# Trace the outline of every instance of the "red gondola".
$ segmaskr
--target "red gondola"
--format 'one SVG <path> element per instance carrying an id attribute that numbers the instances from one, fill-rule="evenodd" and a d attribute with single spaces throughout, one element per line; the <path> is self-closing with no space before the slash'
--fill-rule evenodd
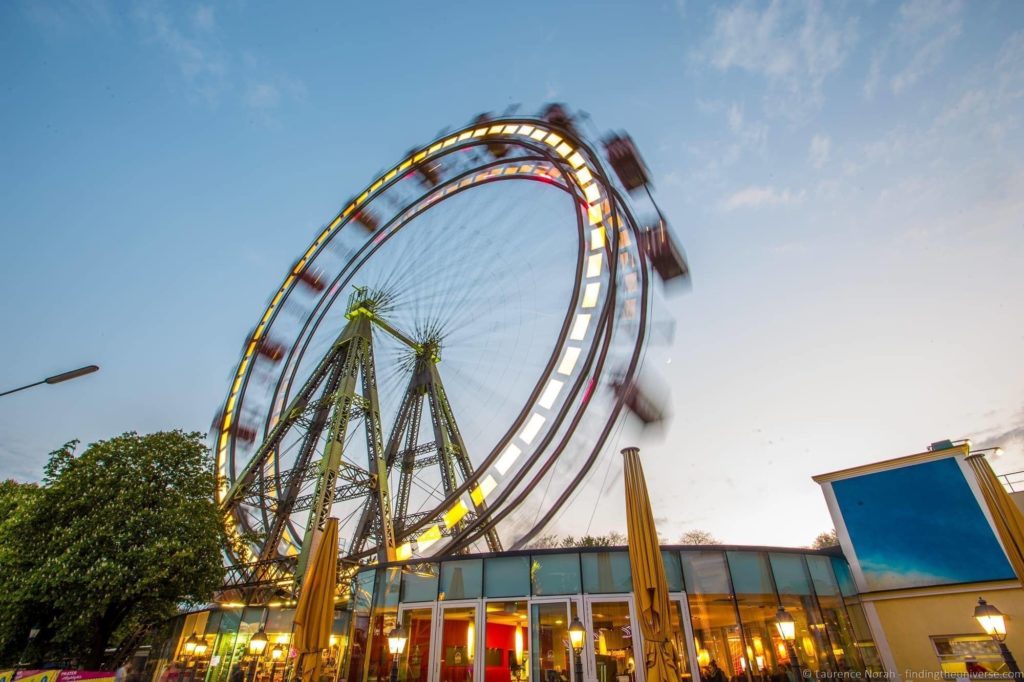
<path id="1" fill-rule="evenodd" d="M 659 220 L 657 225 L 647 228 L 643 234 L 643 247 L 660 279 L 665 283 L 681 277 L 684 281 L 689 279 L 689 269 L 682 251 L 676 244 L 670 233 L 664 220 Z"/>
<path id="2" fill-rule="evenodd" d="M 367 232 L 374 233 L 379 227 L 379 219 L 374 214 L 367 210 L 364 209 L 355 214 L 354 218 Z"/>
<path id="3" fill-rule="evenodd" d="M 257 352 L 261 355 L 276 363 L 283 359 L 286 349 L 284 345 L 265 339 L 257 345 Z"/>
<path id="4" fill-rule="evenodd" d="M 304 284 L 312 290 L 318 293 L 324 291 L 326 285 L 322 279 L 318 274 L 307 269 L 305 269 L 298 273 L 297 278 Z"/>

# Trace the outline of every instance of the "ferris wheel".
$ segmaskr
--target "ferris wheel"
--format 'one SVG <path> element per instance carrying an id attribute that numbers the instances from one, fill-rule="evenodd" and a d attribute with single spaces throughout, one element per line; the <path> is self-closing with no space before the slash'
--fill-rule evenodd
<path id="1" fill-rule="evenodd" d="M 686 265 L 660 217 L 651 226 L 637 221 L 627 193 L 648 188 L 647 171 L 627 136 L 613 136 L 603 144 L 614 175 L 562 105 L 551 105 L 539 116 L 478 116 L 471 124 L 412 151 L 352 196 L 293 264 L 246 341 L 225 402 L 214 423 L 216 495 L 229 539 L 228 554 L 239 585 L 295 586 L 329 515 L 339 518 L 341 561 L 352 566 L 477 549 L 495 551 L 523 545 L 558 512 L 599 456 L 625 405 L 646 420 L 655 418 L 632 382 L 640 364 L 652 297 L 651 273 L 666 281 L 686 277 Z"/>

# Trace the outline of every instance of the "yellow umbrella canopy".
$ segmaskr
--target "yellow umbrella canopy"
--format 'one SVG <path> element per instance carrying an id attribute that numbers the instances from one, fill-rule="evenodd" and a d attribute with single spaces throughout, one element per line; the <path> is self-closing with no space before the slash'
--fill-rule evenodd
<path id="1" fill-rule="evenodd" d="M 664 565 L 638 449 L 631 447 L 623 450 L 628 543 L 633 589 L 643 638 L 647 682 L 679 682 L 678 655 L 671 629 L 671 619 Z"/>
<path id="2" fill-rule="evenodd" d="M 321 652 L 329 647 L 334 614 L 334 597 L 336 588 L 338 543 L 338 519 L 329 517 L 318 545 L 314 549 L 312 559 L 307 567 L 295 612 L 292 644 L 298 653 L 297 672 L 302 682 L 319 682 L 321 671 Z"/>

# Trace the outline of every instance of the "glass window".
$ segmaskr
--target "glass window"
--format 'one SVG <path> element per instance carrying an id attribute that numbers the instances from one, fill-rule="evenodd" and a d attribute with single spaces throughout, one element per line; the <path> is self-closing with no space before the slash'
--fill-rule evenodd
<path id="1" fill-rule="evenodd" d="M 770 553 L 769 559 L 778 592 L 786 594 L 809 595 L 813 592 L 805 570 L 803 555 L 784 553 Z"/>
<path id="2" fill-rule="evenodd" d="M 414 568 L 408 567 L 403 570 L 402 602 L 418 602 L 433 601 L 437 600 L 438 584 L 438 566 L 434 564 L 423 564 Z"/>
<path id="3" fill-rule="evenodd" d="M 239 631 L 242 620 L 243 609 L 233 609 L 228 611 L 222 611 L 220 617 L 216 636 L 213 640 L 213 646 L 209 658 L 209 682 L 220 682 L 225 681 L 229 678 L 231 667 L 239 665 L 245 652 L 240 644 L 247 642 L 247 638 L 239 638 Z"/>
<path id="4" fill-rule="evenodd" d="M 440 661 L 440 682 L 472 682 L 473 672 L 477 646 L 476 607 L 449 607 L 442 609 L 441 646 L 439 653 Z"/>
<path id="5" fill-rule="evenodd" d="M 516 556 L 485 559 L 484 566 L 484 597 L 492 597 L 528 596 L 530 592 L 530 561 L 528 556 Z"/>
<path id="6" fill-rule="evenodd" d="M 575 553 L 553 554 L 533 555 L 531 565 L 531 576 L 534 595 L 548 595 L 577 594 L 581 592 L 581 585 L 579 555 Z"/>
<path id="7" fill-rule="evenodd" d="M 482 565 L 482 560 L 470 560 L 446 562 L 441 564 L 439 600 L 475 599 L 481 597 Z"/>
<path id="8" fill-rule="evenodd" d="M 629 593 L 632 588 L 630 567 L 628 553 L 624 552 L 598 552 L 596 553 L 581 553 L 580 560 L 582 565 L 583 591 L 587 593 Z"/>
<path id="9" fill-rule="evenodd" d="M 808 566 L 815 592 L 820 596 L 835 596 L 839 595 L 839 591 L 838 584 L 832 570 L 831 565 L 830 558 L 825 556 L 812 556 L 810 555 L 806 557 Z"/>
<path id="10" fill-rule="evenodd" d="M 352 584 L 353 594 L 351 601 L 352 611 L 351 619 L 352 627 L 347 649 L 347 656 L 345 660 L 344 679 L 348 682 L 358 682 L 364 679 L 364 670 L 370 627 L 369 614 L 372 601 L 373 585 L 376 571 L 371 570 L 358 573 Z"/>
<path id="11" fill-rule="evenodd" d="M 383 584 L 376 587 L 376 602 L 378 607 L 382 606 L 387 607 L 397 607 L 399 600 L 402 574 L 400 568 L 388 568 L 381 574 Z"/>
<path id="12" fill-rule="evenodd" d="M 759 552 L 729 551 L 727 555 L 734 590 L 736 594 L 774 594 L 774 590 L 764 554 Z"/>
<path id="13" fill-rule="evenodd" d="M 670 592 L 679 592 L 683 591 L 683 579 L 681 566 L 678 552 L 672 551 L 662 551 L 662 556 L 665 569 L 666 581 Z"/>
<path id="14" fill-rule="evenodd" d="M 883 669 L 862 608 L 858 600 L 854 599 L 845 602 L 853 633 L 856 640 L 855 644 L 865 667 L 868 671 L 881 673 Z"/>
<path id="15" fill-rule="evenodd" d="M 726 679 L 744 676 L 745 664 L 741 634 L 736 618 L 736 605 L 729 586 L 729 577 L 724 554 L 718 551 L 698 550 L 683 550 L 680 555 L 690 609 L 695 648 L 703 679 L 707 680 L 718 677 L 716 671 L 722 673 Z"/>
<path id="16" fill-rule="evenodd" d="M 964 678 L 976 678 L 990 679 L 994 677 L 1011 677 L 1010 672 L 997 644 L 988 635 L 955 635 L 951 636 L 932 636 L 931 640 L 939 660 L 942 671 L 947 677 Z"/>
<path id="17" fill-rule="evenodd" d="M 688 653 L 688 644 L 683 625 L 681 604 L 677 599 L 672 599 L 669 603 L 671 630 L 676 649 L 676 664 L 681 680 L 686 681 L 694 679 L 690 670 L 690 663 Z"/>
<path id="18" fill-rule="evenodd" d="M 339 671 L 348 649 L 350 620 L 352 615 L 350 611 L 335 609 L 327 656 L 324 662 L 323 675 L 332 680 L 337 679 Z M 281 666 L 280 677 L 268 682 L 284 682 L 295 677 L 294 673 L 288 676 L 289 670 L 288 660 L 294 663 L 294 659 L 288 659 L 290 647 L 286 645 L 280 645 L 285 661 Z"/>
<path id="19" fill-rule="evenodd" d="M 567 607 L 564 601 L 554 603 L 532 603 L 531 644 L 532 682 L 568 682 L 573 668 L 572 653 L 569 645 Z"/>
<path id="20" fill-rule="evenodd" d="M 594 602 L 591 606 L 591 630 L 594 641 L 594 649 L 597 680 L 614 680 L 635 678 L 635 657 L 633 631 L 628 602 L 622 601 Z"/>
<path id="21" fill-rule="evenodd" d="M 399 656 L 398 677 L 400 682 L 427 682 L 430 674 L 430 643 L 432 631 L 432 608 L 414 608 L 404 611 L 402 621 L 404 630 L 407 636 L 405 651 Z"/>
<path id="22" fill-rule="evenodd" d="M 484 682 L 508 682 L 510 678 L 517 682 L 528 680 L 527 666 L 529 665 L 528 616 L 526 599 L 519 601 L 487 602 L 486 609 L 484 663 Z"/>
<path id="23" fill-rule="evenodd" d="M 700 550 L 694 551 L 684 550 L 681 554 L 681 560 L 686 588 L 690 594 L 731 594 L 728 572 L 725 565 L 724 556 L 721 552 Z"/>
<path id="24" fill-rule="evenodd" d="M 354 610 L 358 612 L 369 611 L 373 596 L 374 585 L 376 574 L 375 570 L 362 571 L 357 575 L 356 580 L 352 582 L 352 588 L 353 592 L 352 596 Z"/>
<path id="25" fill-rule="evenodd" d="M 832 556 L 831 560 L 834 572 L 840 587 L 841 593 L 844 597 L 857 595 L 857 590 L 848 565 L 845 560 Z"/>

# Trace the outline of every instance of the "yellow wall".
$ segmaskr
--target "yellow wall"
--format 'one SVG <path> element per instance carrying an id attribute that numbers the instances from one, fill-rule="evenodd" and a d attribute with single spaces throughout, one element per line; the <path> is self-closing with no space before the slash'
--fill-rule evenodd
<path id="1" fill-rule="evenodd" d="M 1006 643 L 1018 662 L 1024 661 L 1024 591 L 1013 580 L 974 585 L 969 588 L 933 588 L 929 590 L 917 590 L 895 598 L 884 598 L 888 595 L 862 595 L 862 602 L 873 605 L 883 629 L 885 639 L 895 663 L 895 673 L 905 680 L 914 679 L 909 673 L 940 670 L 939 661 L 930 640 L 931 635 L 983 634 L 983 630 L 972 615 L 979 597 L 983 597 L 1006 615 L 1008 634 Z"/>

